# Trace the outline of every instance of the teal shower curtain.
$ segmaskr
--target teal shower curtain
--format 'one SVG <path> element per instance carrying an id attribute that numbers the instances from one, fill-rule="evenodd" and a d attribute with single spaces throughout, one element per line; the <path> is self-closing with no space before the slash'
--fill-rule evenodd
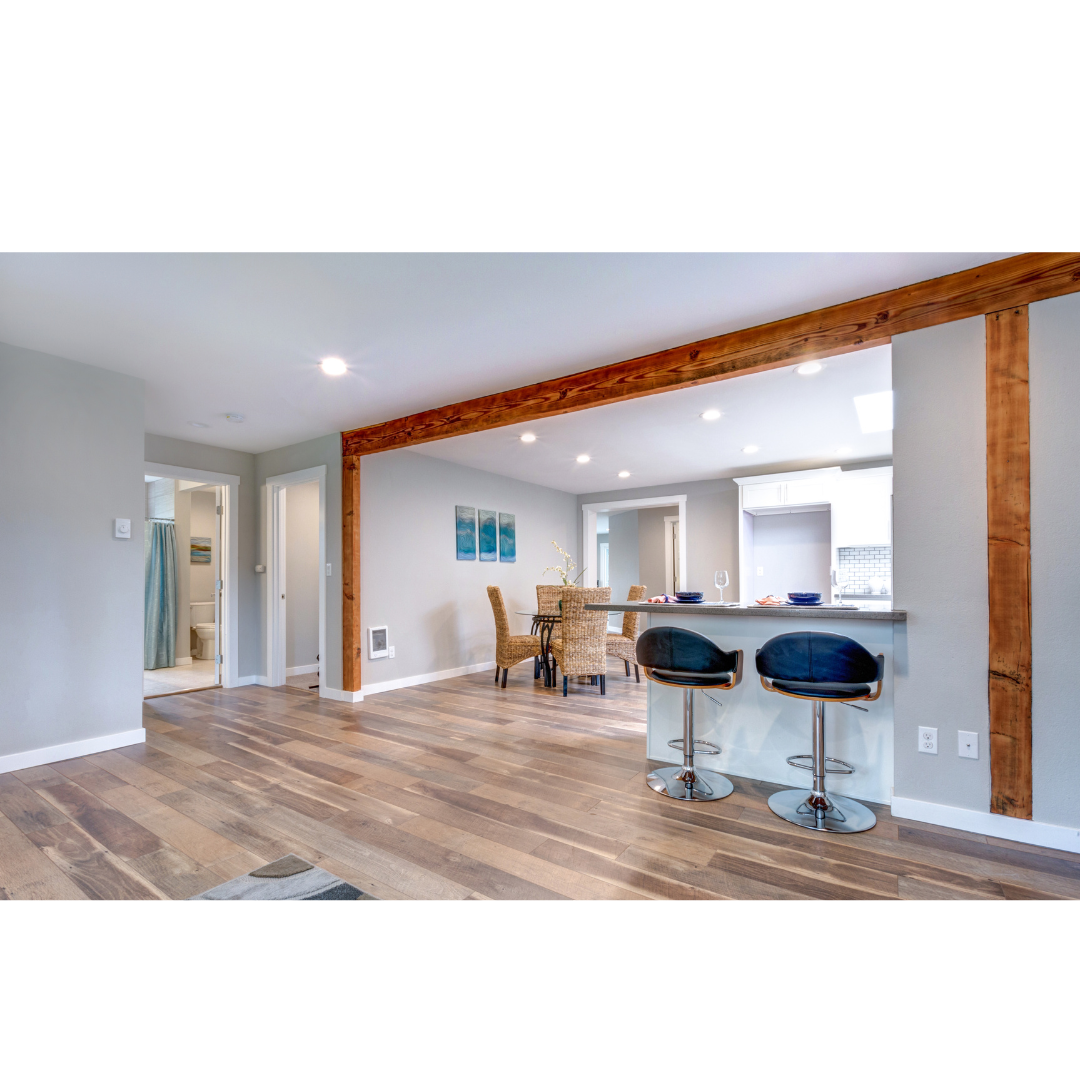
<path id="1" fill-rule="evenodd" d="M 177 556 L 174 521 L 152 520 L 145 524 L 145 572 L 144 669 L 151 669 L 175 666 L 177 614 Z"/>

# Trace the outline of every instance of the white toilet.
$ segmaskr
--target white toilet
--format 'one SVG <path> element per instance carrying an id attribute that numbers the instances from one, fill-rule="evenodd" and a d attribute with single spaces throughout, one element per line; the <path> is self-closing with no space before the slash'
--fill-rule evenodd
<path id="1" fill-rule="evenodd" d="M 213 660 L 215 656 L 215 648 L 216 640 L 215 623 L 211 622 L 195 624 L 193 628 L 196 632 L 198 639 L 197 651 L 196 655 L 198 659 Z"/>

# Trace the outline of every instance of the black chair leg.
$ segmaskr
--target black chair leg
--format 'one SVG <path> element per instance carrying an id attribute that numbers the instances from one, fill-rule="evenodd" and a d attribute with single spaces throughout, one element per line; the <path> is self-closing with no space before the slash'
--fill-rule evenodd
<path id="1" fill-rule="evenodd" d="M 501 687 L 505 689 L 507 680 L 508 669 L 503 669 L 502 674 Z"/>
<path id="2" fill-rule="evenodd" d="M 495 684 L 498 685 L 499 681 L 500 669 L 498 665 L 496 665 L 495 672 Z"/>
<path id="3" fill-rule="evenodd" d="M 630 674 L 630 665 L 628 660 L 624 660 L 625 669 L 625 673 L 628 678 Z"/>
<path id="4" fill-rule="evenodd" d="M 606 695 L 606 677 L 602 673 L 599 677 L 600 695 Z"/>
<path id="5" fill-rule="evenodd" d="M 565 698 L 568 694 L 568 678 L 564 673 L 563 680 L 563 695 Z"/>
<path id="6" fill-rule="evenodd" d="M 634 670 L 636 682 L 640 683 L 640 676 L 639 667 L 636 663 L 634 666 Z"/>
<path id="7" fill-rule="evenodd" d="M 537 655 L 534 659 L 534 680 L 538 679 L 540 674 L 540 659 Z"/>

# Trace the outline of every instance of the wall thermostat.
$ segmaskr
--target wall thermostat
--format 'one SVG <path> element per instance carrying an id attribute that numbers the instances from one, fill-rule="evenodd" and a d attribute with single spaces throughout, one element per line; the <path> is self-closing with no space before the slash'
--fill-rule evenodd
<path id="1" fill-rule="evenodd" d="M 369 659 L 373 659 L 388 656 L 388 629 L 385 625 L 380 627 L 369 627 Z"/>
<path id="2" fill-rule="evenodd" d="M 131 539 L 131 519 L 118 519 L 114 520 L 114 535 L 116 538 Z"/>

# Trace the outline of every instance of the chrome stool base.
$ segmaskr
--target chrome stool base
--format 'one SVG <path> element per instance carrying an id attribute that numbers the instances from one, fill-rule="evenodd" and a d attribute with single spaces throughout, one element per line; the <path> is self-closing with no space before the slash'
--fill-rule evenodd
<path id="1" fill-rule="evenodd" d="M 836 833 L 856 833 L 871 829 L 877 822 L 875 814 L 866 806 L 850 798 L 831 794 L 825 796 L 828 806 L 823 812 L 815 810 L 808 805 L 813 793 L 807 789 L 795 789 L 777 792 L 768 799 L 768 806 L 775 814 L 789 822 L 811 830 Z"/>
<path id="2" fill-rule="evenodd" d="M 693 783 L 687 784 L 684 778 L 687 774 L 685 766 L 673 766 L 654 770 L 647 775 L 646 782 L 651 789 L 665 796 L 682 801 L 711 801 L 723 798 L 731 794 L 734 789 L 731 781 L 721 774 L 707 770 L 695 769 L 690 774 L 693 778 Z"/>

